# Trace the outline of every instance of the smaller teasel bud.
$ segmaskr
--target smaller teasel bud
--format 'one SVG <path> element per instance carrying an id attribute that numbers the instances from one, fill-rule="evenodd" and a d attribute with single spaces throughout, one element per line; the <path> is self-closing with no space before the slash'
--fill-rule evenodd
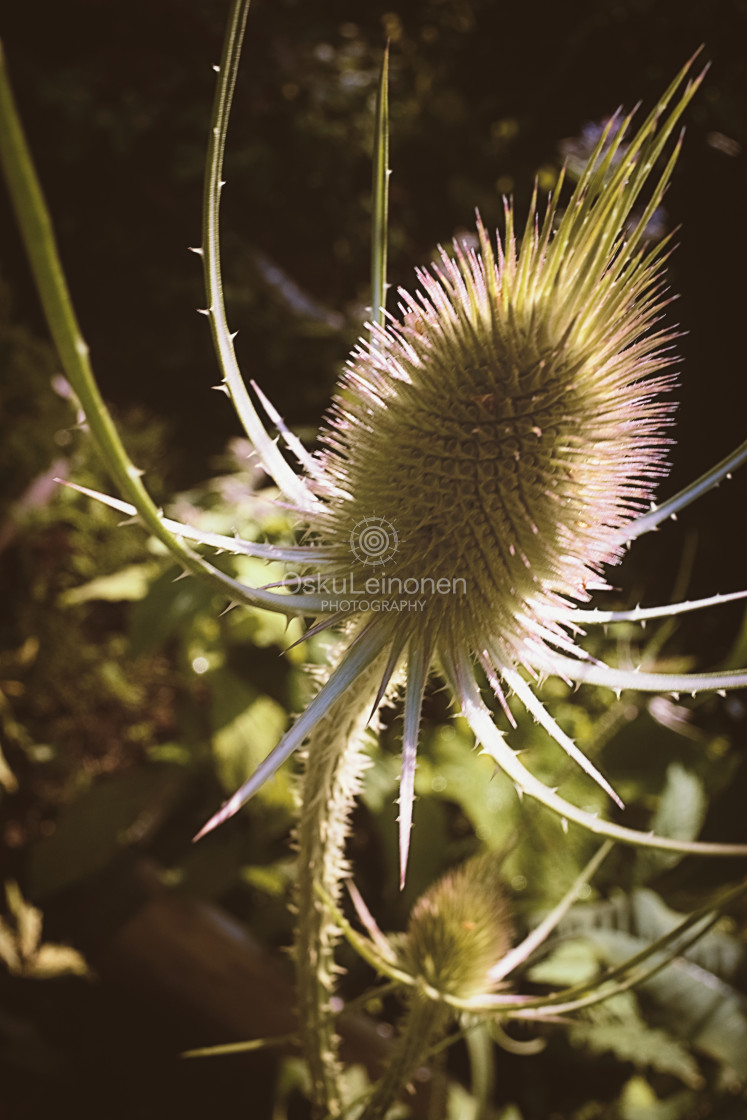
<path id="1" fill-rule="evenodd" d="M 495 854 L 474 858 L 441 878 L 420 898 L 413 908 L 408 929 L 398 947 L 400 959 L 411 974 L 420 977 L 431 989 L 462 1000 L 488 993 L 494 986 L 489 979 L 489 971 L 505 954 L 511 943 L 512 925 L 504 888 L 498 875 Z"/>
<path id="2" fill-rule="evenodd" d="M 388 939 L 398 965 L 418 983 L 410 991 L 409 1003 L 387 1071 L 374 1090 L 360 1120 L 383 1120 L 417 1068 L 427 1059 L 429 1049 L 443 1034 L 454 1012 L 444 997 L 464 1000 L 489 994 L 496 986 L 489 973 L 510 947 L 512 930 L 507 902 L 499 876 L 497 857 L 493 853 L 473 858 L 460 867 L 447 873 L 422 895 L 413 908 L 407 932 Z"/>

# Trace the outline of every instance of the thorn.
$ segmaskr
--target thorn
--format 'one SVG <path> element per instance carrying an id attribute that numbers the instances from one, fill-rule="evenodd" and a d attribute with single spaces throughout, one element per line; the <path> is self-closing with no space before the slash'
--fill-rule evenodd
<path id="1" fill-rule="evenodd" d="M 219 617 L 223 617 L 231 611 L 240 605 L 237 601 L 231 601 L 224 609 L 220 614 Z"/>
<path id="2" fill-rule="evenodd" d="M 178 582 L 189 577 L 192 574 L 189 570 L 185 569 L 179 573 L 172 581 L 174 583 Z"/>
<path id="3" fill-rule="evenodd" d="M 210 387 L 216 391 L 223 392 L 225 395 L 231 397 L 227 386 L 223 383 Z"/>
<path id="4" fill-rule="evenodd" d="M 565 834 L 569 833 L 568 832 L 568 821 L 565 817 L 561 817 L 561 826 Z"/>
<path id="5" fill-rule="evenodd" d="M 210 316 L 211 312 L 209 308 L 207 309 L 197 308 L 196 310 L 198 314 L 205 316 Z"/>
<path id="6" fill-rule="evenodd" d="M 727 697 L 727 693 L 725 689 L 721 689 L 717 690 L 717 695 L 718 695 L 723 698 Z"/>
<path id="7" fill-rule="evenodd" d="M 216 73 L 220 73 L 220 65 L 216 64 L 212 66 L 213 71 Z"/>
<path id="8" fill-rule="evenodd" d="M 197 247 L 189 246 L 188 251 L 192 252 L 201 257 L 204 255 L 202 247 Z"/>

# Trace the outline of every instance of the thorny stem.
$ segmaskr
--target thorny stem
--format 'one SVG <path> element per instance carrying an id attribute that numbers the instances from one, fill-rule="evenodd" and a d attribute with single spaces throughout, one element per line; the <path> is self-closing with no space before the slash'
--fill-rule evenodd
<path id="1" fill-rule="evenodd" d="M 313 732 L 308 748 L 299 822 L 296 835 L 298 855 L 296 958 L 300 1026 L 311 1077 L 314 1114 L 319 1117 L 341 1116 L 340 1068 L 337 1056 L 338 1044 L 331 1001 L 335 972 L 334 949 L 341 935 L 333 915 L 320 899 L 320 895 L 339 901 L 341 885 L 349 867 L 343 851 L 350 828 L 349 818 L 368 760 L 361 746 L 383 669 L 381 657 L 357 679 L 355 685 L 333 704 Z"/>
<path id="2" fill-rule="evenodd" d="M 427 1054 L 434 1039 L 442 1032 L 451 1013 L 449 1008 L 432 1000 L 420 992 L 415 992 L 401 1027 L 400 1034 L 385 1073 L 375 1088 L 359 1120 L 383 1120 L 389 1109 L 396 1101 Z"/>

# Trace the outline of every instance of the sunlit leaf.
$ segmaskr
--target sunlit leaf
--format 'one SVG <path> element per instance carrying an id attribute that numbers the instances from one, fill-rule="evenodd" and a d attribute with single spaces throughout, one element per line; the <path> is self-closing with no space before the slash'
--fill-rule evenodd
<path id="1" fill-rule="evenodd" d="M 251 689 L 239 678 L 229 670 L 221 670 L 211 676 L 212 705 L 211 712 L 213 728 L 212 746 L 221 783 L 228 792 L 234 790 L 248 778 L 280 739 L 287 725 L 287 713 L 276 701 Z M 282 769 L 257 794 L 258 801 L 289 809 L 293 806 L 289 775 Z"/>
<path id="2" fill-rule="evenodd" d="M 592 945 L 584 940 L 579 939 L 562 944 L 545 959 L 530 968 L 527 975 L 531 982 L 561 987 L 586 983 L 592 980 L 599 972 L 599 956 Z"/>
<path id="3" fill-rule="evenodd" d="M 130 565 L 110 575 L 98 577 L 84 584 L 64 592 L 60 597 L 60 605 L 65 606 L 72 606 L 95 600 L 120 601 L 138 601 L 145 597 L 153 580 L 161 570 L 161 565 L 152 563 Z"/>

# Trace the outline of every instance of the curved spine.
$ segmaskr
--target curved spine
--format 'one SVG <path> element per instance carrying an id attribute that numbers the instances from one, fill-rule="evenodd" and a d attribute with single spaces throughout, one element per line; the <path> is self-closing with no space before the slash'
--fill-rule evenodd
<path id="1" fill-rule="evenodd" d="M 581 809 L 562 798 L 525 768 L 514 751 L 507 745 L 502 734 L 494 723 L 492 714 L 482 700 L 469 659 L 463 656 L 450 658 L 442 655 L 442 665 L 460 703 L 463 714 L 484 750 L 513 782 L 518 790 L 543 804 L 563 820 L 571 821 L 593 834 L 630 845 L 678 852 L 714 856 L 747 857 L 747 844 L 724 844 L 699 841 L 683 841 L 621 826 Z"/>
<path id="2" fill-rule="evenodd" d="M 235 0 L 230 13 L 218 75 L 218 80 L 211 118 L 210 135 L 203 196 L 203 246 L 197 252 L 202 257 L 206 288 L 209 304 L 205 312 L 209 318 L 215 347 L 223 375 L 223 381 L 241 422 L 264 468 L 282 492 L 300 510 L 308 510 L 316 504 L 316 500 L 304 481 L 296 475 L 266 431 L 248 393 L 237 364 L 233 342 L 226 320 L 220 259 L 219 230 L 220 203 L 223 185 L 223 161 L 227 128 L 250 0 Z"/>

